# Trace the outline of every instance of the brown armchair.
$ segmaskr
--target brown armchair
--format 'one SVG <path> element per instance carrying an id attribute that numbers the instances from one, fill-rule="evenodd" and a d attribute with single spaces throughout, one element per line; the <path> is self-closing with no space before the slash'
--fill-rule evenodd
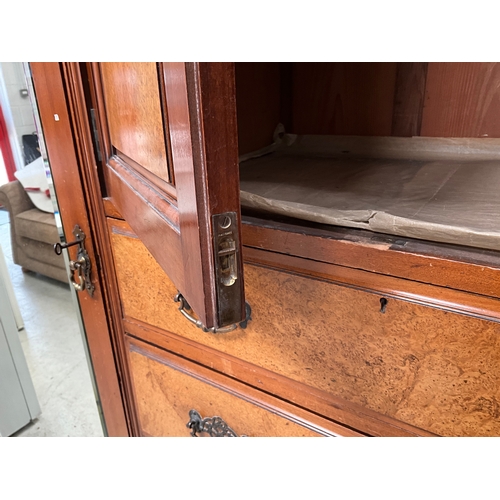
<path id="1" fill-rule="evenodd" d="M 33 271 L 63 282 L 68 283 L 68 277 L 63 256 L 56 255 L 52 245 L 60 240 L 54 215 L 40 210 L 35 207 L 19 181 L 12 181 L 0 187 L 0 204 L 6 207 L 9 212 L 11 233 L 12 253 L 14 262 L 27 270 Z"/>

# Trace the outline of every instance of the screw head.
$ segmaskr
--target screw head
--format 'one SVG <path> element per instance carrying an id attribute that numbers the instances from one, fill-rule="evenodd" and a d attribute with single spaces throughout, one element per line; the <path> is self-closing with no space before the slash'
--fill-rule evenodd
<path id="1" fill-rule="evenodd" d="M 223 229 L 227 229 L 231 226 L 232 222 L 230 217 L 226 215 L 227 216 L 225 216 L 219 220 L 219 226 Z"/>

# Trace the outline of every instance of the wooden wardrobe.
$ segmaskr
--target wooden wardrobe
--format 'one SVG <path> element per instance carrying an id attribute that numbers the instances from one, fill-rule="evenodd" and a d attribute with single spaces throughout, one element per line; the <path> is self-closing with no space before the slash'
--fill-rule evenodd
<path id="1" fill-rule="evenodd" d="M 494 436 L 500 434 L 500 258 L 498 187 L 500 166 L 500 65 L 491 63 L 118 63 L 32 64 L 31 68 L 67 242 L 76 223 L 85 231 L 93 295 L 84 286 L 79 298 L 102 407 L 109 435 L 166 436 Z M 424 232 L 412 232 L 399 221 L 373 229 L 362 221 L 329 223 L 309 217 L 317 199 L 347 202 L 331 210 L 370 210 L 367 204 L 390 183 L 388 208 L 413 181 L 429 195 L 414 213 L 423 219 Z M 287 199 L 289 192 L 308 188 L 307 202 Z M 337 164 L 338 176 L 329 181 L 317 172 L 329 172 Z M 260 202 L 254 205 L 245 202 L 254 186 Z M 272 168 L 275 154 L 279 157 L 281 175 Z M 68 248 L 69 258 L 77 261 L 76 246 Z M 261 196 L 260 183 L 266 183 L 266 196 Z M 403 219 L 413 228 L 413 214 Z M 78 265 L 72 276 L 79 284 Z M 377 175 L 389 171 L 386 181 Z"/>

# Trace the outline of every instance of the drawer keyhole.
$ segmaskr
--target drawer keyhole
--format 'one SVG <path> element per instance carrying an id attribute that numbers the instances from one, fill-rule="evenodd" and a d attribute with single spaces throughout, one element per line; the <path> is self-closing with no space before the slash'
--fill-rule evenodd
<path id="1" fill-rule="evenodd" d="M 381 306 L 380 311 L 380 313 L 385 313 L 388 301 L 386 298 L 381 298 L 380 301 Z"/>

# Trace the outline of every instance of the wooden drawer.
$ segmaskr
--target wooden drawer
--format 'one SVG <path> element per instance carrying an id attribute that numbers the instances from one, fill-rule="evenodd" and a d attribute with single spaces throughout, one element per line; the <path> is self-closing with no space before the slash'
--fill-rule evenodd
<path id="1" fill-rule="evenodd" d="M 173 300 L 176 290 L 138 239 L 113 232 L 112 237 L 124 314 L 133 334 L 132 323 L 137 320 L 146 328 L 150 325 L 221 353 L 222 361 L 212 357 L 217 369 L 273 393 L 308 407 L 286 384 L 287 379 L 396 420 L 438 435 L 500 435 L 500 327 L 498 323 L 451 312 L 388 296 L 388 301 L 382 313 L 381 301 L 385 296 L 291 273 L 252 265 L 245 265 L 245 292 L 252 309 L 252 320 L 246 330 L 240 329 L 225 335 L 205 334 L 184 319 Z M 254 366 L 254 379 L 243 369 L 235 375 L 235 364 L 223 359 L 237 359 Z M 334 405 L 314 409 L 332 419 Z M 266 372 L 286 377 L 285 383 L 278 382 Z M 141 264 L 141 272 L 135 272 L 134 261 Z"/>
<path id="2" fill-rule="evenodd" d="M 190 420 L 190 413 L 193 409 L 203 418 L 220 417 L 236 435 L 255 436 L 311 437 L 318 436 L 333 436 L 337 435 L 354 436 L 360 434 L 342 427 L 271 397 L 212 371 L 184 360 L 172 354 L 150 346 L 132 338 L 129 343 L 129 359 L 142 434 L 150 436 L 191 436 L 187 424 Z M 199 436 L 208 436 L 207 432 L 201 432 Z"/>

